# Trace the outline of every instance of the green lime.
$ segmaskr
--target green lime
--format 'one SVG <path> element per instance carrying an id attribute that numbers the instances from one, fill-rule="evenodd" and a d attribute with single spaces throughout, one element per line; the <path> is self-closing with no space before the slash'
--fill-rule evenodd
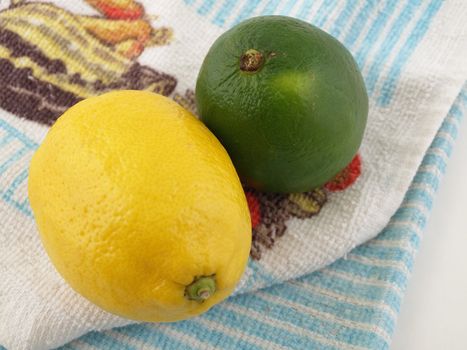
<path id="1" fill-rule="evenodd" d="M 304 192 L 324 184 L 340 171 L 352 160 L 362 141 L 368 113 L 368 99 L 363 79 L 356 63 L 349 51 L 337 40 L 320 29 L 300 20 L 282 16 L 263 16 L 247 20 L 229 30 L 219 37 L 210 49 L 201 67 L 196 86 L 196 101 L 200 118 L 220 140 L 229 153 L 244 183 L 260 190 L 276 192 Z"/>

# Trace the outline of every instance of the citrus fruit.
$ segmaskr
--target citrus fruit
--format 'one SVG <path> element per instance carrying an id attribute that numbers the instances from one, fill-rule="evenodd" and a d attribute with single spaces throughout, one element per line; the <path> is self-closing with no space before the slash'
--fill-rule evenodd
<path id="1" fill-rule="evenodd" d="M 281 16 L 264 16 L 246 20 L 221 35 L 213 44 L 203 62 L 196 85 L 196 96 L 197 108 L 201 119 L 219 139 L 227 149 L 244 183 L 261 190 L 276 192 L 304 192 L 324 184 L 346 166 L 355 155 L 362 141 L 368 112 L 368 98 L 361 74 L 351 54 L 338 40 L 316 27 L 297 19 Z"/>
<path id="2" fill-rule="evenodd" d="M 185 319 L 201 313 L 229 295 L 242 275 L 248 259 L 251 241 L 251 224 L 246 198 L 235 170 L 227 153 L 212 133 L 190 113 L 168 98 L 148 92 L 134 91 L 118 91 L 87 99 L 77 104 L 63 114 L 51 129 L 32 159 L 29 180 L 29 198 L 44 247 L 58 271 L 75 290 L 105 310 L 135 320 L 164 322 Z"/>

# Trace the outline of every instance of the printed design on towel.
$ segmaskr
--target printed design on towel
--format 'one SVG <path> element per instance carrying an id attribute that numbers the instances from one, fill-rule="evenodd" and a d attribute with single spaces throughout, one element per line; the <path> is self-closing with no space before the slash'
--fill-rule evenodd
<path id="1" fill-rule="evenodd" d="M 250 254 L 253 259 L 260 260 L 263 248 L 269 249 L 272 248 L 276 240 L 286 232 L 287 226 L 286 221 L 292 218 L 306 219 L 318 214 L 325 203 L 330 192 L 342 191 L 352 185 L 357 179 L 361 172 L 361 156 L 357 154 L 348 166 L 344 169 L 329 182 L 322 187 L 306 193 L 280 194 L 262 193 L 250 188 L 245 188 L 245 192 L 250 210 L 253 230 L 253 235 L 252 248 Z"/>
<path id="2" fill-rule="evenodd" d="M 357 154 L 345 169 L 340 172 L 332 181 L 326 183 L 324 187 L 328 190 L 332 192 L 341 191 L 345 189 L 355 182 L 358 177 L 360 176 L 361 172 L 361 157 Z"/>
<path id="3" fill-rule="evenodd" d="M 101 16 L 89 16 L 75 14 L 49 3 L 12 1 L 9 8 L 0 11 L 0 107 L 22 117 L 49 125 L 68 108 L 82 99 L 116 89 L 127 89 L 148 90 L 168 96 L 174 91 L 177 81 L 175 77 L 140 64 L 136 60 L 146 47 L 168 45 L 172 38 L 172 30 L 167 27 L 153 27 L 150 22 L 150 16 L 146 15 L 143 6 L 132 0 L 84 0 L 99 12 Z"/>
<path id="4" fill-rule="evenodd" d="M 173 99 L 183 107 L 191 112 L 196 115 L 197 114 L 195 98 L 195 93 L 192 89 L 187 89 L 183 95 L 176 92 L 174 94 Z"/>

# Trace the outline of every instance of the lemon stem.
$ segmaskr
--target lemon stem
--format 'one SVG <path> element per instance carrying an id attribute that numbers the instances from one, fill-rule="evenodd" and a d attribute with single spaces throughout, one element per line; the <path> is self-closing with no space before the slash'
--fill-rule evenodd
<path id="1" fill-rule="evenodd" d="M 185 291 L 185 295 L 187 299 L 202 302 L 208 299 L 213 295 L 216 290 L 215 276 L 202 276 L 196 278 L 190 285 L 186 286 Z"/>
<path id="2" fill-rule="evenodd" d="M 258 51 L 254 49 L 249 49 L 241 56 L 240 61 L 240 69 L 245 72 L 255 72 L 259 70 L 262 66 L 264 61 L 263 55 Z"/>

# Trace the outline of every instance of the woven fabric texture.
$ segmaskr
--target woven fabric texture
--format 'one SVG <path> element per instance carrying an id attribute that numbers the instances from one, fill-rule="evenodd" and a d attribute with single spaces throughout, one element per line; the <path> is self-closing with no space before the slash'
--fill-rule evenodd
<path id="1" fill-rule="evenodd" d="M 265 219 L 264 207 L 255 232 L 257 252 L 250 261 L 234 297 L 200 318 L 171 325 L 135 325 L 101 333 L 94 332 L 66 346 L 74 348 L 216 348 L 293 348 L 302 349 L 365 348 L 378 349 L 387 347 L 421 228 L 427 216 L 432 196 L 449 151 L 459 117 L 465 104 L 465 92 L 454 102 L 467 78 L 467 67 L 463 61 L 467 54 L 467 4 L 460 1 L 424 0 L 386 1 L 330 0 L 318 1 L 296 0 L 233 1 L 197 0 L 173 1 L 56 0 L 0 3 L 0 343 L 8 349 L 47 349 L 59 346 L 86 333 L 127 325 L 132 322 L 106 313 L 75 293 L 54 270 L 41 245 L 27 198 L 27 180 L 29 161 L 55 119 L 67 108 L 81 99 L 114 89 L 145 89 L 170 96 L 187 108 L 193 109 L 193 89 L 201 62 L 212 42 L 226 29 L 246 18 L 264 14 L 282 14 L 300 18 L 322 28 L 339 39 L 353 54 L 363 73 L 370 97 L 370 110 L 367 131 L 360 151 L 361 173 L 355 183 L 343 191 L 324 190 L 328 199 L 324 204 L 317 193 L 261 199 L 260 205 L 266 206 L 274 230 L 264 232 L 260 222 Z M 311 201 L 315 209 L 297 210 L 297 202 Z M 379 237 L 356 248 L 381 233 Z"/>

